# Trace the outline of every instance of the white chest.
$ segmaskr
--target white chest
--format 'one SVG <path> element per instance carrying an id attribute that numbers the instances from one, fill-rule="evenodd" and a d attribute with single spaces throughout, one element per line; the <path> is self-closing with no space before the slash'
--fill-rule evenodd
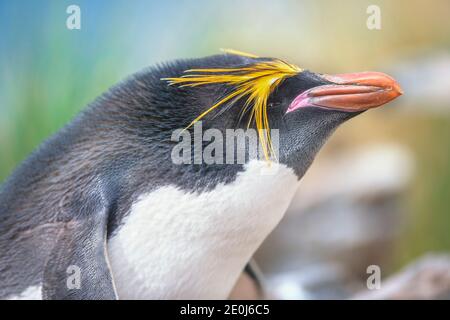
<path id="1" fill-rule="evenodd" d="M 245 265 L 261 243 L 278 223 L 286 210 L 297 188 L 297 179 L 292 170 L 282 165 L 278 166 L 276 173 L 267 174 L 265 162 L 251 161 L 234 182 L 226 185 L 219 185 L 213 190 L 202 194 L 188 193 L 171 186 L 160 188 L 148 194 L 142 195 L 132 208 L 123 225 L 108 243 L 109 255 L 119 298 L 128 299 L 226 299 L 229 293 Z"/>

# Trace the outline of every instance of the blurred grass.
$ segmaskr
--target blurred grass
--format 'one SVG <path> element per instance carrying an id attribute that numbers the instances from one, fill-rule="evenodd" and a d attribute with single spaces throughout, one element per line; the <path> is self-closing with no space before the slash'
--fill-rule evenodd
<path id="1" fill-rule="evenodd" d="M 264 55 L 280 56 L 307 68 L 320 72 L 342 72 L 386 68 L 410 53 L 426 50 L 448 50 L 450 46 L 449 30 L 450 2 L 446 0 L 430 2 L 417 0 L 383 1 L 348 1 L 344 3 L 330 0 L 316 1 L 229 1 L 225 2 L 197 1 L 168 1 L 162 2 L 81 0 L 77 2 L 82 10 L 82 30 L 70 31 L 65 28 L 65 9 L 72 1 L 56 1 L 22 2 L 0 0 L 0 181 L 4 180 L 12 171 L 36 146 L 68 121 L 91 100 L 127 75 L 147 65 L 180 57 L 202 56 L 217 53 L 219 47 L 229 47 Z M 405 199 L 405 205 L 413 218 L 398 248 L 398 265 L 429 250 L 450 250 L 450 164 L 450 119 L 443 116 L 424 116 L 373 112 L 345 126 L 342 131 L 350 136 L 351 143 L 368 143 L 372 141 L 397 141 L 408 145 L 414 153 L 417 163 L 417 176 Z M 369 4 L 379 4 L 382 10 L 383 28 L 379 32 L 365 29 L 366 9 Z"/>
<path id="2" fill-rule="evenodd" d="M 349 145 L 358 146 L 394 142 L 405 146 L 410 150 L 414 158 L 414 176 L 411 185 L 402 196 L 405 214 L 404 234 L 394 249 L 395 255 L 393 269 L 397 269 L 414 258 L 428 252 L 450 251 L 450 236 L 448 231 L 450 223 L 450 117 L 433 114 L 409 114 L 403 111 L 398 113 L 395 104 L 379 110 L 375 110 L 354 119 L 340 128 L 329 141 L 326 148 L 333 150 L 344 148 Z"/>
<path id="3" fill-rule="evenodd" d="M 410 212 L 414 215 L 413 223 L 409 226 L 408 231 L 398 251 L 404 261 L 423 252 L 432 251 L 448 251 L 450 247 L 450 237 L 449 233 L 450 219 L 450 119 L 436 116 L 425 119 L 418 119 L 402 125 L 405 130 L 414 130 L 416 137 L 409 137 L 409 142 L 415 151 L 417 166 L 417 174 L 411 192 L 407 198 Z"/>

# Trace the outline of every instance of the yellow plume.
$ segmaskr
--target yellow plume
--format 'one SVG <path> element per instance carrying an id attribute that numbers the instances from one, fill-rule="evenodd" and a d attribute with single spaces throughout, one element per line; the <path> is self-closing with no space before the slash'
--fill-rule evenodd
<path id="1" fill-rule="evenodd" d="M 232 49 L 226 48 L 221 48 L 220 50 L 223 52 L 230 54 L 238 55 L 253 58 L 258 58 L 260 57 L 253 54 L 240 51 Z"/>
<path id="2" fill-rule="evenodd" d="M 271 59 L 273 60 L 261 61 L 247 66 L 232 68 L 217 68 L 195 69 L 186 70 L 183 76 L 176 78 L 167 78 L 161 79 L 168 81 L 170 85 L 180 85 L 180 87 L 195 87 L 203 85 L 218 84 L 225 84 L 232 87 L 232 91 L 194 119 L 186 129 L 190 127 L 209 113 L 220 106 L 228 102 L 234 102 L 242 98 L 247 98 L 241 111 L 241 116 L 250 108 L 250 114 L 247 126 L 250 126 L 251 121 L 255 122 L 263 152 L 266 159 L 270 160 L 271 156 L 275 155 L 270 135 L 269 121 L 267 114 L 267 103 L 269 96 L 274 90 L 285 79 L 300 73 L 302 69 L 294 65 L 278 59 Z M 250 56 L 233 50 L 228 53 Z"/>

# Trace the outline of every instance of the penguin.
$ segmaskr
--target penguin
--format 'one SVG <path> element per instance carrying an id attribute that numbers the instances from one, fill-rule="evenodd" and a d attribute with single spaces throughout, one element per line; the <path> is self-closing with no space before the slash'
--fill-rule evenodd
<path id="1" fill-rule="evenodd" d="M 321 147 L 339 125 L 369 109 L 380 106 L 402 94 L 399 84 L 385 73 L 369 72 L 329 75 L 312 72 L 275 58 L 266 58 L 232 51 L 207 57 L 174 61 L 145 69 L 114 86 L 90 104 L 68 124 L 42 144 L 5 180 L 0 189 L 0 299 L 226 299 L 255 251 L 282 218 L 303 176 Z M 200 122 L 204 130 L 211 129 L 224 134 L 228 129 L 257 130 L 261 152 L 256 155 L 243 146 L 244 161 L 229 163 L 173 163 L 173 150 L 177 143 L 173 138 L 173 131 L 192 132 L 194 123 Z M 277 152 L 266 130 L 278 129 Z M 277 169 L 271 174 L 261 173 L 275 162 Z"/>

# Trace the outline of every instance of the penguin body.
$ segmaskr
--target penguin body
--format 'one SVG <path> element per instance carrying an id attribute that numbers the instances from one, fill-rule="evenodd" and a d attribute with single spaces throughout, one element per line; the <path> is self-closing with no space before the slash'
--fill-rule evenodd
<path id="1" fill-rule="evenodd" d="M 263 161 L 254 160 L 250 162 L 232 183 L 218 185 L 213 190 L 198 194 L 185 192 L 173 186 L 163 187 L 147 195 L 143 195 L 133 206 L 123 225 L 109 243 L 111 264 L 119 296 L 128 298 L 207 299 L 226 299 L 237 279 L 245 266 L 264 239 L 281 219 L 289 204 L 297 187 L 298 180 L 292 169 L 285 167 L 279 168 L 277 174 L 261 176 L 261 171 L 268 165 Z M 283 190 L 282 196 L 273 192 L 273 188 Z"/>
<path id="2" fill-rule="evenodd" d="M 303 175 L 321 146 L 337 126 L 359 113 L 308 108 L 289 114 L 285 112 L 299 92 L 330 83 L 327 79 L 306 71 L 285 81 L 271 97 L 270 119 L 275 128 L 280 128 L 280 165 L 274 174 L 260 174 L 267 161 L 249 156 L 244 164 L 174 164 L 170 155 L 175 143 L 170 139 L 174 130 L 187 127 L 195 117 L 214 102 L 227 88 L 220 85 L 192 88 L 169 87 L 161 78 L 178 76 L 186 70 L 200 67 L 229 68 L 252 64 L 259 59 L 227 54 L 207 58 L 182 61 L 142 71 L 114 87 L 91 104 L 70 123 L 41 146 L 17 168 L 0 188 L 0 299 L 146 299 L 197 299 L 227 298 L 235 282 L 256 249 L 281 219 Z M 232 111 L 244 103 L 239 101 L 226 112 L 213 114 L 204 121 L 204 126 L 224 131 L 231 127 L 246 127 L 238 121 L 239 114 Z M 81 272 L 80 288 L 71 288 L 67 281 L 74 266 Z"/>
<path id="3" fill-rule="evenodd" d="M 200 193 L 188 193 L 174 186 L 161 187 L 149 193 L 138 196 L 124 220 L 108 241 L 107 247 L 109 255 L 110 266 L 118 296 L 123 299 L 226 299 L 237 279 L 248 261 L 264 239 L 281 219 L 289 204 L 298 184 L 298 180 L 292 169 L 282 165 L 277 174 L 260 175 L 267 165 L 264 161 L 254 160 L 244 167 L 232 183 L 218 185 L 213 190 Z M 9 298 L 41 299 L 42 284 L 38 283 L 26 289 L 18 295 Z M 283 189 L 283 196 L 279 197 L 271 188 Z"/>

